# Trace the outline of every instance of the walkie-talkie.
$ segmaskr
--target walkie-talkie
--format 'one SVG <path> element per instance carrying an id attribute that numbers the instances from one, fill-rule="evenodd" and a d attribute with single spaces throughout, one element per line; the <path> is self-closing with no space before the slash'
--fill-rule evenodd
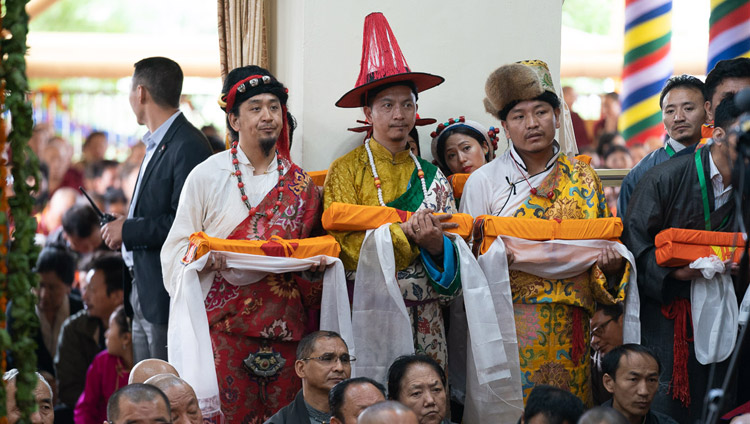
<path id="1" fill-rule="evenodd" d="M 83 187 L 79 186 L 79 190 L 88 200 L 100 219 L 100 226 L 103 226 L 108 223 L 117 219 L 113 215 L 102 212 L 88 194 Z"/>

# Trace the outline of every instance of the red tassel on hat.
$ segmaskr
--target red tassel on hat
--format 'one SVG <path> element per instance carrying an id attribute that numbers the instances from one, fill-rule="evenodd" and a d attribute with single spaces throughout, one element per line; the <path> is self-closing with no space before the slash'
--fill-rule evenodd
<path id="1" fill-rule="evenodd" d="M 578 307 L 572 307 L 572 331 L 571 340 L 572 338 L 571 359 L 574 364 L 578 364 L 586 348 L 583 331 L 583 316 L 582 309 Z"/>
<path id="2" fill-rule="evenodd" d="M 355 87 L 342 96 L 335 104 L 339 107 L 361 107 L 365 105 L 364 98 L 369 91 L 381 85 L 393 82 L 411 82 L 415 86 L 417 93 L 439 85 L 444 81 L 443 77 L 425 73 L 411 71 L 386 18 L 382 13 L 377 12 L 369 14 L 365 19 L 360 70 Z"/>
<path id="3" fill-rule="evenodd" d="M 673 300 L 669 305 L 663 305 L 661 309 L 662 313 L 666 318 L 674 320 L 673 367 L 673 371 L 670 385 L 672 389 L 673 399 L 679 399 L 684 407 L 689 407 L 691 400 L 689 386 L 689 377 L 687 368 L 689 352 L 688 345 L 688 341 L 692 341 L 693 337 L 688 337 L 688 325 L 692 326 L 691 309 L 690 302 L 686 299 L 678 299 Z"/>
<path id="4" fill-rule="evenodd" d="M 376 12 L 367 16 L 364 23 L 362 53 L 360 67 L 360 72 L 355 86 L 359 86 L 391 75 L 410 72 L 407 62 L 385 17 L 382 13 Z M 382 60 L 385 58 L 393 58 L 390 60 Z"/>
<path id="5" fill-rule="evenodd" d="M 286 105 L 282 105 L 282 111 L 283 125 L 282 130 L 277 140 L 276 146 L 279 156 L 285 159 L 290 160 L 290 154 L 289 147 L 290 143 L 289 136 L 288 124 L 287 113 L 287 109 Z"/>

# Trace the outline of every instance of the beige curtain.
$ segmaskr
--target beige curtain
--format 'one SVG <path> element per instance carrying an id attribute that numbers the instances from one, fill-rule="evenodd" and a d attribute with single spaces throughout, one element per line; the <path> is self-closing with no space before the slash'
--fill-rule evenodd
<path id="1" fill-rule="evenodd" d="M 266 17 L 267 0 L 217 0 L 218 7 L 219 42 L 221 65 L 221 74 L 223 80 L 229 71 L 239 66 L 257 65 L 268 69 L 268 59 Z"/>

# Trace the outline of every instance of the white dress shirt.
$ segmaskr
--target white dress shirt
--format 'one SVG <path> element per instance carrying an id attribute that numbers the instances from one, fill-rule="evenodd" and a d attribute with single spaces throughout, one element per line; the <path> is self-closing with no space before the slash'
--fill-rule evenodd
<path id="1" fill-rule="evenodd" d="M 711 152 L 709 152 L 710 166 L 710 177 L 714 195 L 714 210 L 718 209 L 730 200 L 732 188 L 731 182 L 725 186 L 722 176 L 715 164 Z"/>
<path id="2" fill-rule="evenodd" d="M 139 171 L 138 177 L 128 212 L 127 219 L 134 218 L 134 211 L 140 189 L 142 177 L 157 147 L 160 143 L 171 125 L 181 112 L 179 110 L 171 116 L 159 127 L 153 133 L 148 132 L 143 136 L 143 141 L 146 146 L 146 152 Z M 123 242 L 121 248 L 122 256 L 126 266 L 131 267 L 134 265 L 132 251 L 128 250 Z"/>

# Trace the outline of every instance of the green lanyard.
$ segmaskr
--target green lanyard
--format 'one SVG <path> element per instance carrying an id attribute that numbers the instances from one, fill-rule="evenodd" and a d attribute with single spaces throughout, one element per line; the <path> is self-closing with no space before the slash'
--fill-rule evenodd
<path id="1" fill-rule="evenodd" d="M 701 150 L 696 150 L 694 157 L 702 196 L 705 225 L 706 230 L 711 231 L 710 211 L 707 187 L 704 172 L 704 170 L 700 156 Z"/>
<path id="2" fill-rule="evenodd" d="M 670 158 L 674 156 L 676 152 L 675 151 L 669 143 L 667 142 L 665 149 L 667 153 Z"/>

